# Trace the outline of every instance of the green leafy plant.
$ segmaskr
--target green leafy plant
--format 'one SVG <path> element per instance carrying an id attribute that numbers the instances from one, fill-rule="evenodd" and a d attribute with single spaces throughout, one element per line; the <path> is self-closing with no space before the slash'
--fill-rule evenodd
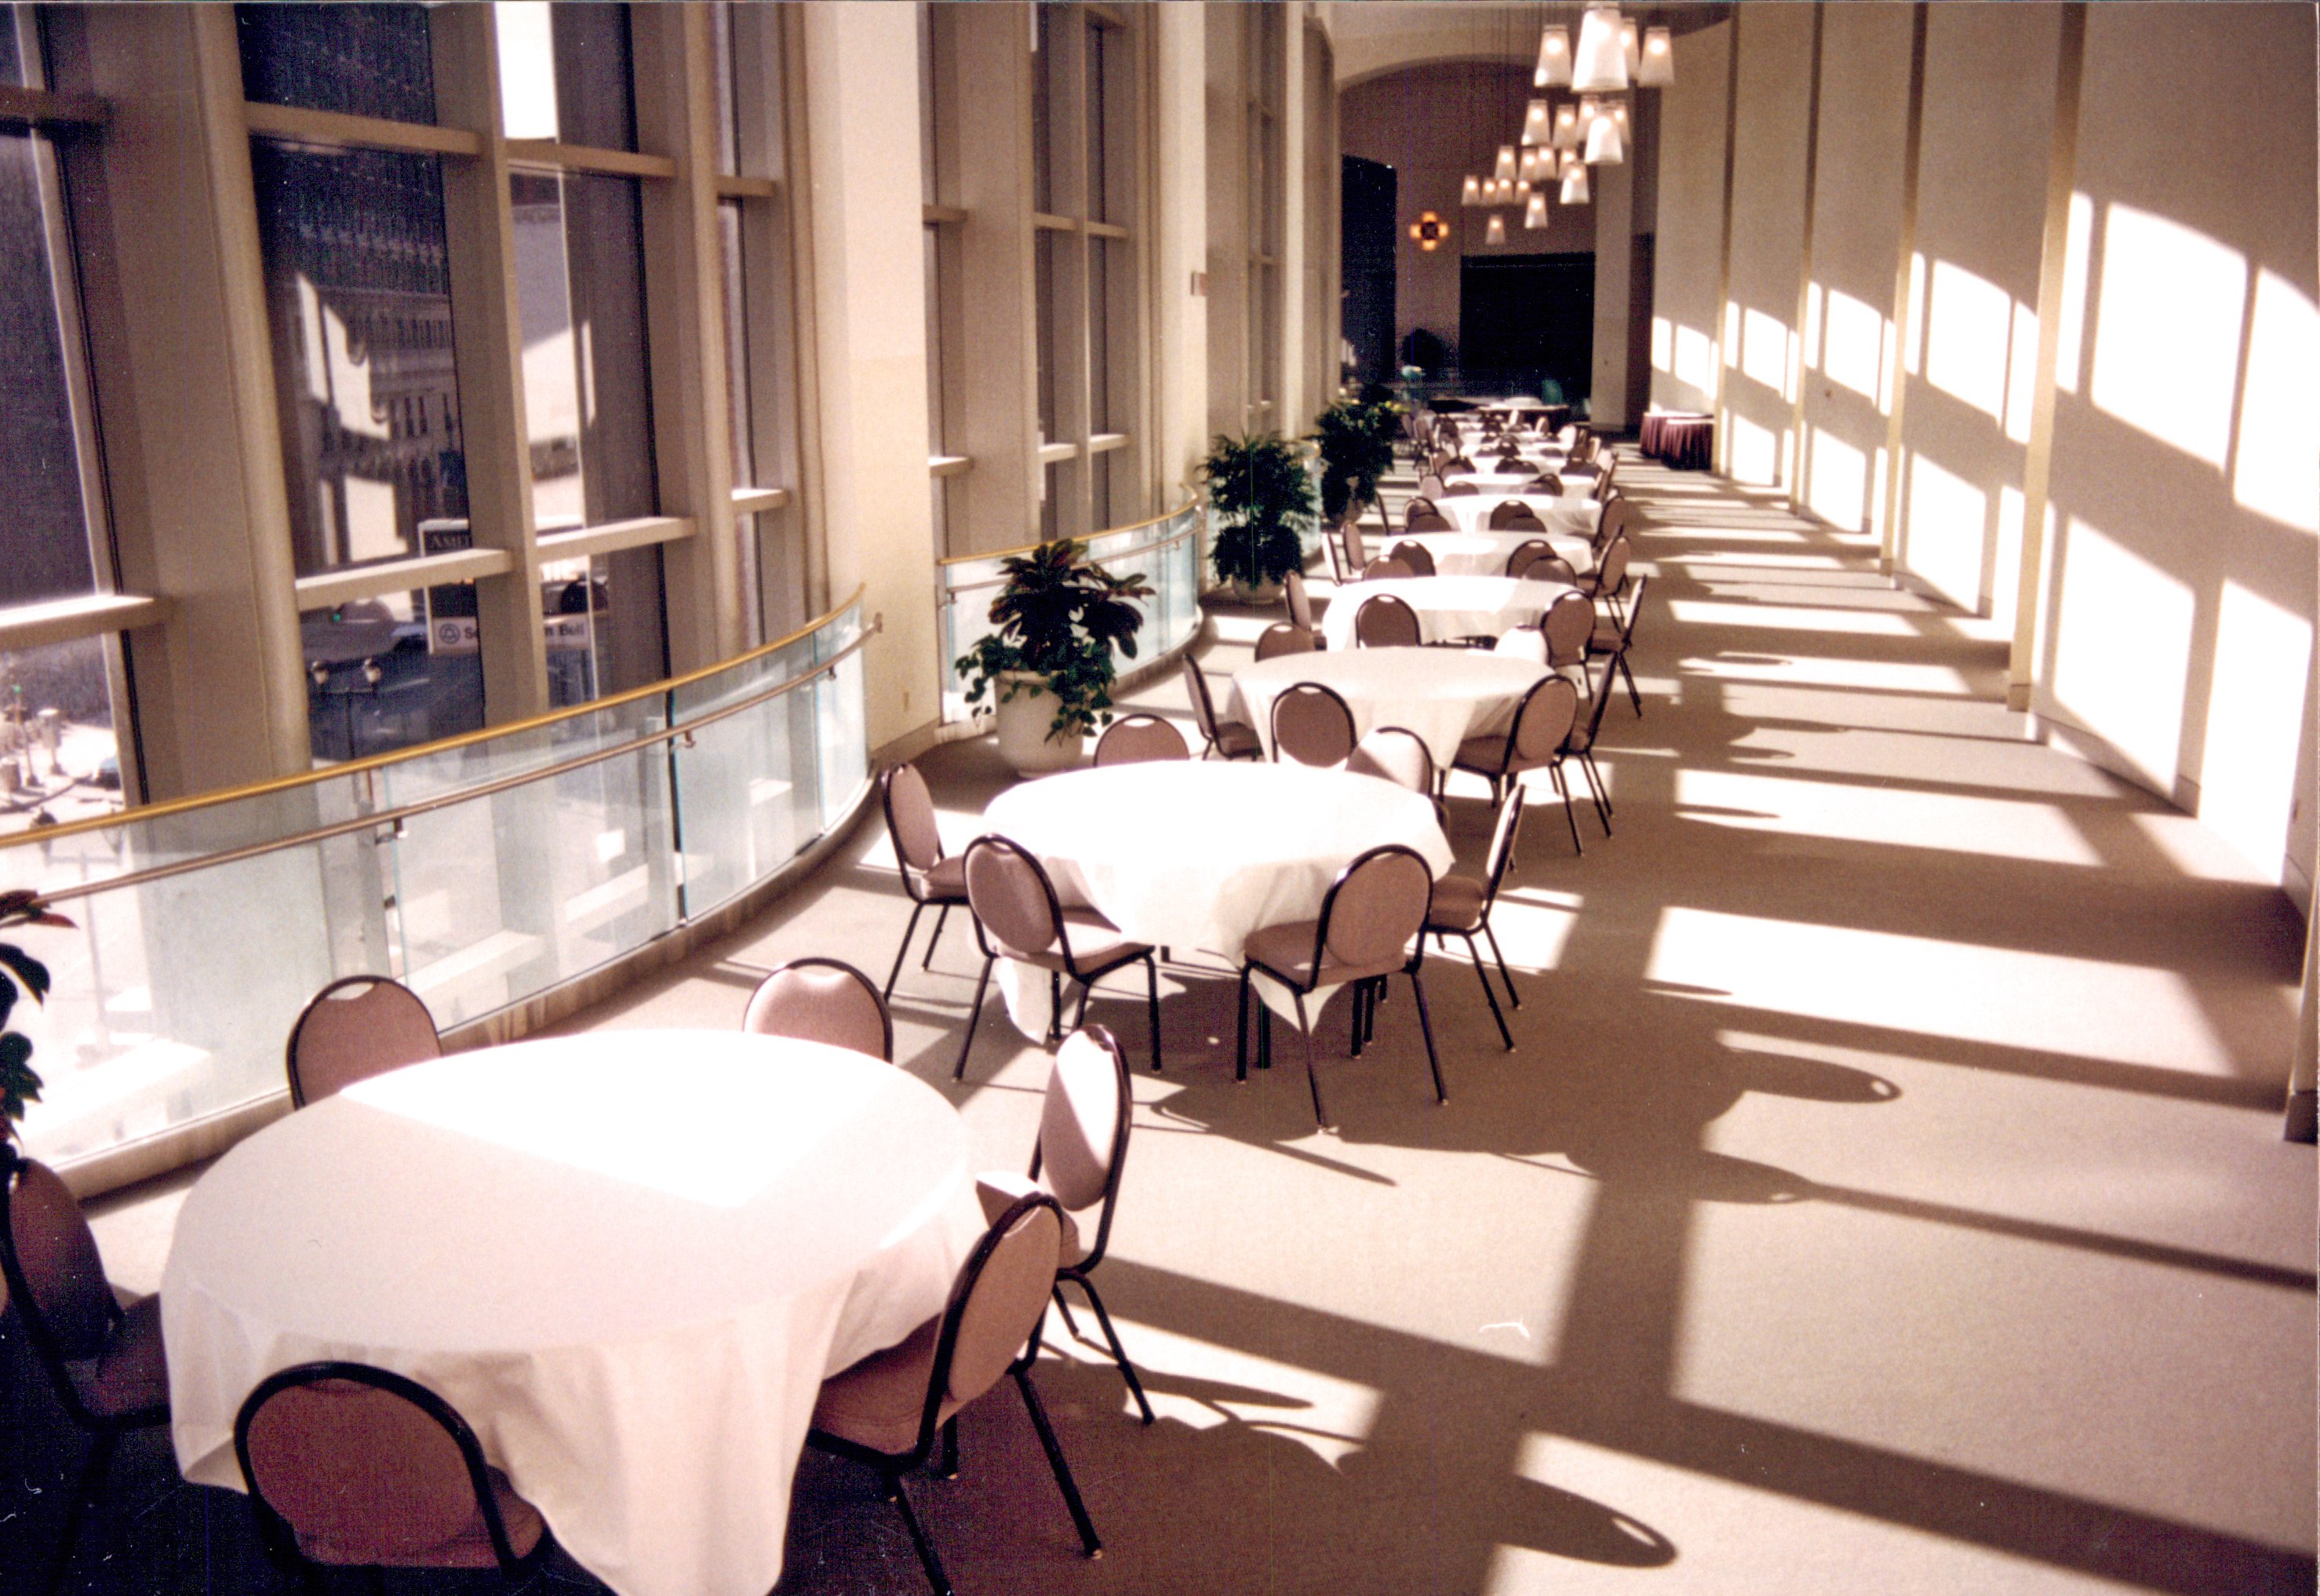
<path id="1" fill-rule="evenodd" d="M 1131 601 L 1153 597 L 1153 588 L 1141 574 L 1118 576 L 1088 560 L 1081 541 L 1062 539 L 1001 562 L 1006 582 L 988 611 L 996 631 L 983 637 L 954 666 L 968 680 L 967 703 L 977 706 L 1003 673 L 1026 673 L 1042 679 L 1001 683 L 994 702 L 1008 702 L 1023 694 L 1050 693 L 1058 703 L 1049 732 L 1050 739 L 1096 730 L 1111 720 L 1110 690 L 1117 676 L 1112 647 L 1132 660 L 1146 614 Z"/>
<path id="2" fill-rule="evenodd" d="M 6 1027 L 22 987 L 37 1002 L 43 1002 L 51 984 L 47 967 L 13 943 L 0 943 L 0 1139 L 14 1137 L 31 1103 L 40 1100 L 42 1080 L 29 1064 L 33 1049 L 30 1037 Z M 72 921 L 48 910 L 37 893 L 25 890 L 0 893 L 0 929 L 23 924 L 71 928 Z"/>
<path id="3" fill-rule="evenodd" d="M 1216 522 L 1210 558 L 1218 579 L 1254 587 L 1278 582 L 1303 565 L 1302 532 L 1313 525 L 1317 511 L 1313 482 L 1297 444 L 1271 432 L 1236 439 L 1218 434 L 1200 469 Z"/>
<path id="4" fill-rule="evenodd" d="M 1393 464 L 1393 449 L 1402 411 L 1390 400 L 1373 402 L 1348 398 L 1319 413 L 1312 439 L 1318 445 L 1324 467 L 1320 494 L 1323 513 L 1330 521 L 1380 505 L 1378 484 Z"/>

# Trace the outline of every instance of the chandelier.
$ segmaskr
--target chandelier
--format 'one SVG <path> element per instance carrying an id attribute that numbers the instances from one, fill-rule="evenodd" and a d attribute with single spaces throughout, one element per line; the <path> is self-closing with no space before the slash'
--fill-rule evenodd
<path id="1" fill-rule="evenodd" d="M 1575 97 L 1559 100 L 1541 92 L 1523 104 L 1518 139 L 1499 146 L 1488 175 L 1467 175 L 1461 186 L 1462 205 L 1493 208 L 1485 228 L 1486 243 L 1503 243 L 1506 225 L 1494 208 L 1520 204 L 1526 230 L 1547 225 L 1546 187 L 1558 183 L 1563 204 L 1586 204 L 1590 199 L 1587 166 L 1623 164 L 1634 140 L 1627 95 L 1636 89 L 1669 87 L 1674 81 L 1672 29 L 1664 25 L 1642 26 L 1613 4 L 1588 4 L 1579 23 L 1575 42 L 1570 26 L 1558 23 L 1541 26 L 1532 77 L 1534 90 L 1563 90 Z"/>

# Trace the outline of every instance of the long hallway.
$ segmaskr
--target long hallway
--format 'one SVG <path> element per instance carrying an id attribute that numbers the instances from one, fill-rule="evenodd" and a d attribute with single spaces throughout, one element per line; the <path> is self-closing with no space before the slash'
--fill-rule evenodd
<path id="1" fill-rule="evenodd" d="M 1496 922 L 1523 997 L 1509 1055 L 1459 955 L 1426 966 L 1451 1102 L 1434 1104 L 1409 1005 L 1388 1003 L 1373 1049 L 1346 1060 L 1343 1001 L 1319 1023 L 1340 1135 L 1316 1135 L 1297 1065 L 1234 1085 L 1230 975 L 1175 966 L 1164 985 L 1166 1071 L 1138 1074 L 1136 1130 L 1103 1284 L 1160 1416 L 1143 1429 L 1108 1364 L 1070 1339 L 1038 1373 L 1109 1551 L 1084 1564 L 1019 1407 L 1003 1395 L 970 1410 L 961 1478 L 912 1489 L 963 1591 L 2310 1591 L 2314 1576 L 2314 1161 L 2279 1137 L 2302 929 L 2288 903 L 2193 820 L 2025 733 L 2002 706 L 2003 648 L 1982 626 L 1880 579 L 1872 544 L 1803 521 L 1753 493 L 1629 461 L 1649 593 L 1636 645 L 1645 713 L 1614 702 L 1603 724 L 1617 835 L 1581 807 L 1582 857 L 1542 783 Z M 764 969 L 803 953 L 838 955 L 884 975 L 906 911 L 875 817 L 837 859 L 749 929 L 585 1018 L 594 1027 L 732 1024 Z M 1047 1063 L 992 1007 L 961 1088 L 950 1072 L 976 965 L 967 926 L 953 923 L 929 973 L 911 961 L 896 996 L 897 1056 L 964 1108 L 983 1165 L 1019 1166 L 1031 1147 Z M 863 1472 L 809 1455 L 792 1520 L 786 1592 L 920 1589 L 906 1537 Z M 130 1485 L 100 1590 L 182 1589 L 240 1522 L 239 1504 L 172 1483 L 157 1456 Z M 97 1226 L 115 1279 L 151 1289 L 182 1181 L 103 1203 Z M 955 850 L 1007 776 L 984 740 L 944 747 L 924 761 Z M 1449 807 L 1464 869 L 1478 868 L 1490 820 L 1481 784 L 1460 778 Z M 1228 676 L 1266 616 L 1220 612 L 1204 667 Z M 1128 982 L 1090 1014 L 1140 1038 L 1140 991 Z M 1136 702 L 1184 714 L 1173 675 Z"/>

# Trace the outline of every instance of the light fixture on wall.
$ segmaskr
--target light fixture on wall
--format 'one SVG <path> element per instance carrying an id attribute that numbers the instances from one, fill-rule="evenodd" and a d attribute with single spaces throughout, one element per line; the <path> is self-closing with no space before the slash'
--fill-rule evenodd
<path id="1" fill-rule="evenodd" d="M 1525 148 L 1524 154 L 1527 155 L 1529 147 L 1546 145 L 1551 141 L 1553 127 L 1552 109 L 1547 99 L 1535 96 L 1528 101 L 1519 141 Z"/>
<path id="2" fill-rule="evenodd" d="M 1629 84 L 1622 20 L 1614 7 L 1594 6 L 1587 10 L 1582 19 L 1573 64 L 1572 88 L 1582 93 L 1624 90 Z"/>
<path id="3" fill-rule="evenodd" d="M 1635 81 L 1639 86 L 1653 87 L 1671 86 L 1674 80 L 1671 30 L 1663 25 L 1646 29 L 1642 40 L 1640 62 L 1636 69 Z"/>
<path id="4" fill-rule="evenodd" d="M 1575 104 L 1566 102 L 1556 107 L 1552 143 L 1555 149 L 1568 150 L 1578 148 L 1583 138 L 1583 131 L 1579 117 L 1579 110 Z"/>
<path id="5" fill-rule="evenodd" d="M 1544 192 L 1535 192 L 1529 195 L 1526 205 L 1523 226 L 1527 230 L 1541 230 L 1549 225 L 1548 202 Z"/>
<path id="6" fill-rule="evenodd" d="M 1558 26 L 1543 28 L 1533 84 L 1538 87 L 1569 87 L 1572 82 L 1572 59 L 1568 30 Z"/>
<path id="7" fill-rule="evenodd" d="M 1502 218 L 1498 213 L 1493 213 L 1489 216 L 1484 242 L 1488 245 L 1503 245 L 1507 240 L 1505 225 Z"/>
<path id="8" fill-rule="evenodd" d="M 1518 161 L 1515 144 L 1502 144 L 1498 150 L 1495 165 L 1494 177 L 1501 182 L 1512 181 L 1516 177 L 1518 170 Z"/>
<path id="9" fill-rule="evenodd" d="M 1434 252 L 1449 235 L 1451 229 L 1433 212 L 1428 210 L 1421 213 L 1417 222 L 1413 222 L 1408 231 L 1423 252 Z"/>
<path id="10" fill-rule="evenodd" d="M 1560 194 L 1561 203 L 1566 205 L 1582 204 L 1590 202 L 1589 175 L 1587 166 L 1575 160 L 1563 175 Z"/>
<path id="11" fill-rule="evenodd" d="M 1461 191 L 1461 204 L 1469 207 L 1478 206 L 1483 203 L 1481 179 L 1469 174 L 1464 179 Z"/>

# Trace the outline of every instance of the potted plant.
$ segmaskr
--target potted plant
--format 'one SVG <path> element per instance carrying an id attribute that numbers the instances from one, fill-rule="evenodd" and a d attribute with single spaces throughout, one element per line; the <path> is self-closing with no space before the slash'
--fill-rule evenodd
<path id="1" fill-rule="evenodd" d="M 1300 450 L 1293 442 L 1267 432 L 1237 439 L 1219 434 L 1201 467 L 1215 526 L 1210 558 L 1215 575 L 1237 597 L 1263 603 L 1278 596 L 1282 578 L 1303 565 L 1302 532 L 1313 524 L 1316 513 L 1314 485 Z"/>
<path id="2" fill-rule="evenodd" d="M 1312 439 L 1318 444 L 1324 468 L 1320 496 L 1323 516 L 1332 523 L 1375 505 L 1383 522 L 1384 513 L 1378 492 L 1379 481 L 1392 467 L 1394 441 L 1401 412 L 1389 400 L 1374 402 L 1348 398 L 1319 413 Z"/>
<path id="3" fill-rule="evenodd" d="M 994 685 L 1001 752 L 1018 773 L 1061 769 L 1078 763 L 1083 737 L 1111 720 L 1110 693 L 1116 673 L 1112 648 L 1132 660 L 1145 612 L 1130 601 L 1152 597 L 1153 590 L 1143 575 L 1117 576 L 1087 559 L 1083 543 L 1063 539 L 1001 563 L 1006 581 L 988 612 L 995 629 L 955 662 L 968 685 L 966 703 L 977 706 Z"/>
<path id="4" fill-rule="evenodd" d="M 43 1002 L 50 984 L 48 968 L 12 943 L 0 943 L 0 1143 L 14 1137 L 31 1102 L 39 1101 L 42 1081 L 29 1065 L 33 1045 L 28 1036 L 6 1027 L 21 988 L 37 1002 Z M 69 928 L 73 922 L 47 910 L 37 894 L 24 889 L 0 893 L 0 928 L 31 924 Z"/>

